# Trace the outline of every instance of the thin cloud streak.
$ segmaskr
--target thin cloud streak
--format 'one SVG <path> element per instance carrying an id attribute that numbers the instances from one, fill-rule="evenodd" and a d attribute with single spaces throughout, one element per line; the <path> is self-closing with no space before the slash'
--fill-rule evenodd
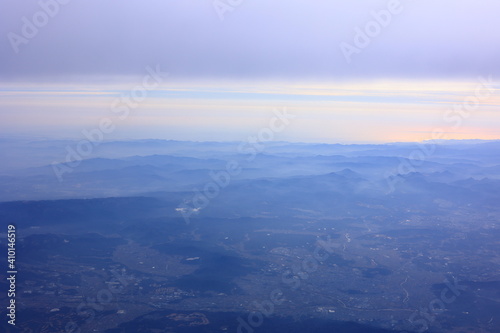
<path id="1" fill-rule="evenodd" d="M 114 135 L 124 137 L 138 136 L 164 138 L 185 138 L 180 132 L 195 134 L 197 140 L 229 140 L 241 140 L 245 133 L 250 133 L 267 122 L 272 109 L 286 106 L 297 118 L 287 131 L 285 139 L 293 141 L 351 142 L 356 141 L 419 141 L 427 139 L 423 134 L 431 128 L 449 126 L 443 120 L 444 113 L 472 93 L 477 82 L 435 82 L 426 86 L 425 92 L 420 90 L 421 82 L 384 82 L 382 83 L 332 84 L 291 85 L 274 83 L 265 85 L 254 85 L 242 82 L 231 86 L 210 86 L 201 84 L 181 85 L 179 91 L 173 81 L 149 92 L 148 97 L 131 113 L 126 121 L 116 121 L 120 130 Z M 85 128 L 105 117 L 114 119 L 118 116 L 111 111 L 112 100 L 127 91 L 113 91 L 94 87 L 89 91 L 82 91 L 77 84 L 59 94 L 56 86 L 52 91 L 8 91 L 0 102 L 0 116 L 4 119 L 1 128 L 5 133 L 14 130 L 40 135 L 43 131 L 56 135 L 71 128 L 76 136 Z M 494 136 L 492 124 L 500 125 L 500 114 L 497 110 L 500 105 L 499 90 L 492 88 L 494 92 L 491 97 L 481 103 L 459 132 L 449 129 L 456 138 L 476 136 L 482 138 Z"/>

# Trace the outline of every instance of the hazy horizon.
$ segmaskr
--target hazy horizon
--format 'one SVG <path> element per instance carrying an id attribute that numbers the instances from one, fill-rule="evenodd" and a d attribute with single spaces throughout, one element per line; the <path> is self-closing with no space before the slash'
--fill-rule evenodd
<path id="1" fill-rule="evenodd" d="M 25 1 L 0 0 L 0 222 L 0 248 L 8 277 L 0 282 L 0 332 L 86 332 L 125 333 L 166 332 L 307 333 L 500 332 L 500 34 L 500 0 L 316 0 L 120 0 L 47 0 Z"/>
<path id="2" fill-rule="evenodd" d="M 432 139 L 432 133 L 438 131 L 450 139 L 499 139 L 500 115 L 497 111 L 500 104 L 499 66 L 500 44 L 494 41 L 499 37 L 486 33 L 495 30 L 500 3 L 490 0 L 478 3 L 470 0 L 433 2 L 429 1 L 368 0 L 354 3 L 289 1 L 279 0 L 271 3 L 264 1 L 237 1 L 221 6 L 222 1 L 209 1 L 201 4 L 196 1 L 151 2 L 149 6 L 126 0 L 117 7 L 97 1 L 75 2 L 2 2 L 6 10 L 0 24 L 0 79 L 0 131 L 6 135 L 26 135 L 74 138 L 83 138 L 80 132 L 98 127 L 101 119 L 110 119 L 115 129 L 106 134 L 106 139 L 145 138 L 188 140 L 242 140 L 267 126 L 276 108 L 285 108 L 295 117 L 285 130 L 275 134 L 273 139 L 297 142 L 406 142 Z"/>

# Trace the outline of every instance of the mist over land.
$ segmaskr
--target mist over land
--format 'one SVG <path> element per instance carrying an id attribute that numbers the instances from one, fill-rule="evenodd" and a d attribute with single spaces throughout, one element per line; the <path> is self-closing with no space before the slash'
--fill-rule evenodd
<path id="1" fill-rule="evenodd" d="M 82 1 L 56 0 L 18 1 L 0 0 L 0 254 L 0 332 L 129 333 L 267 332 L 428 333 L 500 333 L 500 131 L 499 0 L 373 0 L 351 1 L 264 0 Z"/>
<path id="2" fill-rule="evenodd" d="M 4 163 L 1 170 L 0 217 L 18 228 L 18 262 L 23 271 L 18 280 L 18 325 L 25 330 L 63 330 L 68 323 L 89 332 L 96 329 L 106 332 L 154 332 L 174 328 L 179 332 L 267 332 L 288 331 L 325 332 L 333 330 L 344 332 L 454 332 L 467 329 L 497 332 L 500 307 L 498 269 L 499 259 L 500 142 L 479 140 L 433 141 L 418 143 L 362 144 L 358 145 L 269 142 L 259 145 L 246 142 L 198 142 L 159 140 L 112 141 L 99 144 L 91 155 L 80 161 L 68 156 L 78 145 L 78 141 L 39 140 L 26 142 L 5 139 L 1 141 Z M 101 297 L 96 307 L 88 301 Z M 427 308 L 427 316 L 418 311 Z"/>

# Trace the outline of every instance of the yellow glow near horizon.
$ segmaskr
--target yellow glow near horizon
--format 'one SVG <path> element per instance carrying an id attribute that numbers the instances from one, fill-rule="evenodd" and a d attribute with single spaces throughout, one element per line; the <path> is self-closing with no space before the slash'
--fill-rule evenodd
<path id="1" fill-rule="evenodd" d="M 119 135 L 148 138 L 176 138 L 189 139 L 191 133 L 194 140 L 241 140 L 245 135 L 259 130 L 272 116 L 272 108 L 287 107 L 296 117 L 290 127 L 275 139 L 314 142 L 360 142 L 420 141 L 431 139 L 433 130 L 442 129 L 448 139 L 500 139 L 500 90 L 492 85 L 486 86 L 480 81 L 387 81 L 373 82 L 351 82 L 302 84 L 271 82 L 260 83 L 244 82 L 225 83 L 221 82 L 167 82 L 146 93 L 147 97 L 131 109 L 127 119 L 120 119 L 110 110 L 113 103 L 122 94 L 126 95 L 137 86 L 115 83 L 89 85 L 77 84 L 16 84 L 0 83 L 0 129 L 5 133 L 19 132 L 34 133 L 49 132 L 55 134 L 64 129 L 66 134 L 73 131 L 77 137 L 81 130 L 99 122 L 102 117 L 111 118 L 120 128 Z M 463 105 L 455 111 L 454 105 Z"/>

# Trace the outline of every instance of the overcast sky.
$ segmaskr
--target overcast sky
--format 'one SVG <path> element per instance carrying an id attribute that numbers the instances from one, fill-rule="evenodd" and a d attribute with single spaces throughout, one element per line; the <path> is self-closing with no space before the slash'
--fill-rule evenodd
<path id="1" fill-rule="evenodd" d="M 19 45 L 19 53 L 15 53 L 7 36 L 11 32 L 22 36 L 23 16 L 33 22 L 33 17 L 41 8 L 37 1 L 2 0 L 0 15 L 1 54 L 0 71 L 3 78 L 43 78 L 83 74 L 110 75 L 141 74 L 145 66 L 159 63 L 177 77 L 211 77 L 248 78 L 271 77 L 275 78 L 306 77 L 334 79 L 346 77 L 441 77 L 472 76 L 499 73 L 500 51 L 500 2 L 496 0 L 400 0 L 401 13 L 392 15 L 391 20 L 361 53 L 353 55 L 351 64 L 347 65 L 339 45 L 344 42 L 354 45 L 355 27 L 363 28 L 373 19 L 370 12 L 386 9 L 391 1 L 283 0 L 241 0 L 239 5 L 225 12 L 221 21 L 212 0 L 131 1 L 73 0 L 61 6 L 56 15 L 49 20 L 28 43 Z"/>
<path id="2" fill-rule="evenodd" d="M 91 89 L 112 90 L 99 85 L 111 82 L 128 87 L 145 74 L 145 68 L 158 66 L 169 75 L 170 89 L 181 83 L 218 82 L 218 87 L 228 87 L 234 82 L 300 84 L 354 82 L 413 80 L 451 82 L 455 80 L 470 81 L 472 92 L 479 76 L 500 77 L 500 0 L 366 0 L 360 1 L 314 0 L 154 0 L 146 1 L 124 0 L 52 0 L 32 1 L 0 0 L 0 89 L 32 91 L 53 83 L 62 87 L 69 82 Z M 28 108 L 10 101 L 0 105 L 1 116 L 6 120 L 25 117 Z M 460 101 L 467 95 L 460 95 L 448 102 Z M 45 113 L 53 109 L 48 107 L 39 111 Z M 87 111 L 78 110 L 78 117 Z M 341 140 L 344 136 L 329 138 Z"/>

